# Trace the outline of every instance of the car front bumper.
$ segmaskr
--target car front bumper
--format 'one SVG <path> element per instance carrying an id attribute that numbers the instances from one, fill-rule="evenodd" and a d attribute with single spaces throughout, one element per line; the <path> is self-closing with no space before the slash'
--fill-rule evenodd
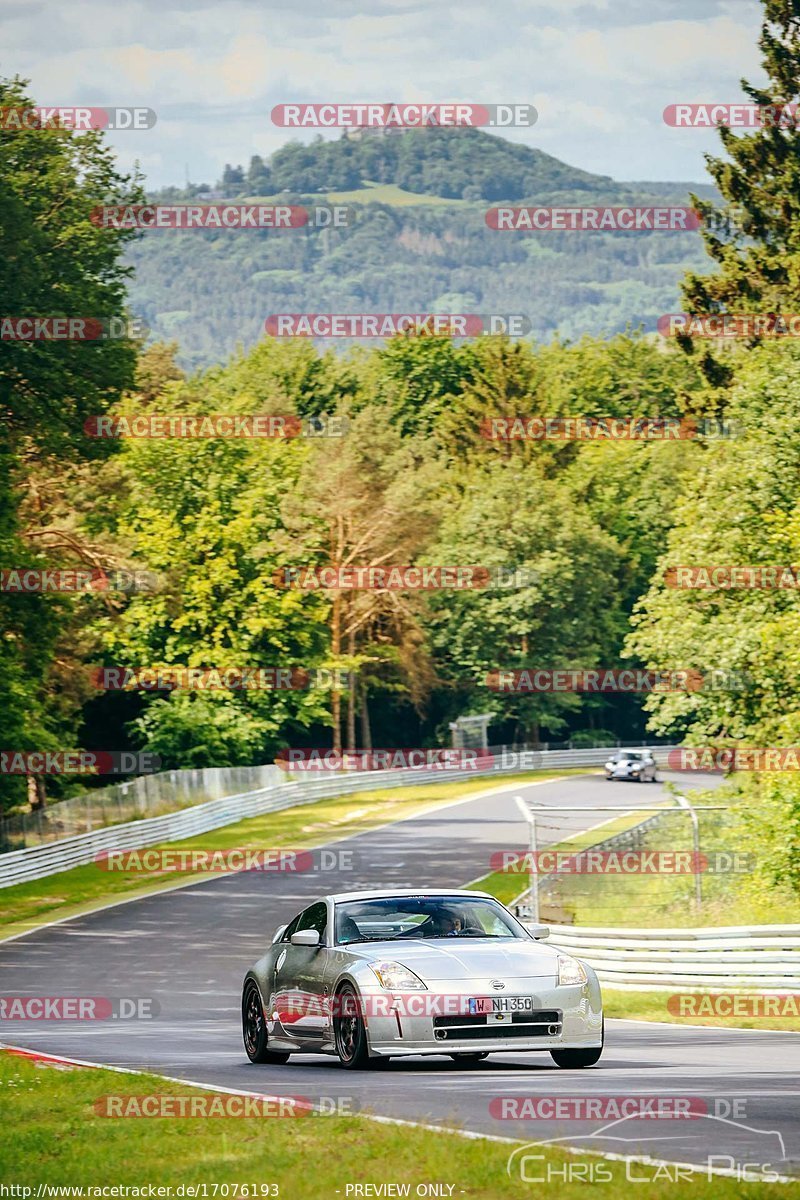
<path id="1" fill-rule="evenodd" d="M 367 1015 L 366 1022 L 371 1055 L 380 1056 L 547 1051 L 558 1048 L 599 1048 L 602 1044 L 602 1008 L 598 989 L 585 985 L 554 987 L 535 993 L 533 1013 L 503 1014 L 503 1020 L 483 1023 L 479 1017 L 464 1015 L 411 1015 L 407 1005 L 384 1016 Z"/>

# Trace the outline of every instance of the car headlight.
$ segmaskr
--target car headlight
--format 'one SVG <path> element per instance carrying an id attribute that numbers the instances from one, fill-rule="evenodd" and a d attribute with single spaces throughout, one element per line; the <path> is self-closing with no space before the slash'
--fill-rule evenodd
<path id="1" fill-rule="evenodd" d="M 581 962 L 571 957 L 565 956 L 559 956 L 558 961 L 558 986 L 571 985 L 580 985 L 587 982 L 587 974 Z"/>
<path id="2" fill-rule="evenodd" d="M 378 979 L 382 987 L 391 990 L 403 991 L 408 990 L 427 990 L 427 985 L 412 971 L 400 963 L 393 961 L 370 964 L 371 969 Z"/>

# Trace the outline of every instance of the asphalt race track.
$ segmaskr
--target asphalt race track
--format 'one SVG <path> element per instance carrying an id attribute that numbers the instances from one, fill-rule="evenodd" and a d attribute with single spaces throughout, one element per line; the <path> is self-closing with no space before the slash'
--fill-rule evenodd
<path id="1" fill-rule="evenodd" d="M 522 793 L 543 804 L 649 804 L 662 794 L 658 786 L 630 783 L 609 784 L 598 776 L 576 776 L 456 803 L 335 844 L 336 869 L 298 874 L 253 872 L 211 877 L 201 884 L 129 902 L 37 931 L 0 945 L 0 989 L 3 995 L 153 997 L 159 1014 L 151 1020 L 51 1021 L 0 1021 L 0 1040 L 14 1046 L 122 1067 L 147 1068 L 165 1075 L 233 1089 L 339 1100 L 340 1107 L 527 1141 L 566 1139 L 576 1146 L 621 1155 L 642 1154 L 670 1162 L 706 1164 L 709 1154 L 764 1165 L 784 1175 L 800 1173 L 800 1035 L 608 1021 L 605 1053 L 596 1069 L 559 1071 L 548 1054 L 497 1053 L 475 1067 L 460 1067 L 446 1058 L 394 1060 L 379 1072 L 344 1072 L 334 1058 L 294 1056 L 286 1066 L 253 1066 L 246 1060 L 241 1041 L 239 1006 L 242 975 L 268 944 L 275 928 L 320 894 L 376 886 L 459 886 L 489 871 L 492 851 L 525 848 L 527 833 L 512 797 Z M 705 1098 L 709 1116 L 690 1120 L 627 1120 L 597 1136 L 607 1120 L 501 1120 L 490 1113 L 490 1100 L 499 1097 L 616 1097 L 657 1096 Z M 594 826 L 614 814 L 565 814 L 540 834 L 540 846 L 570 830 Z M 708 777 L 692 780 L 693 787 L 714 784 Z"/>

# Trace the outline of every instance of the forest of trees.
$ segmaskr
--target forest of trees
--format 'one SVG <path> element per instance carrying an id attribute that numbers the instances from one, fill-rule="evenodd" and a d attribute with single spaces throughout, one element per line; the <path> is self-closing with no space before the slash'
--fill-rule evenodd
<path id="1" fill-rule="evenodd" d="M 612 179 L 576 169 L 541 151 L 503 140 L 477 129 L 424 129 L 384 135 L 367 132 L 356 138 L 345 134 L 334 140 L 317 139 L 309 145 L 294 141 L 279 149 L 266 164 L 260 156 L 252 156 L 247 171 L 227 165 L 219 185 L 234 194 L 272 194 L 286 190 L 305 193 L 322 193 L 359 188 L 366 179 L 374 183 L 393 182 L 407 191 L 453 199 L 496 201 L 519 200 L 546 192 L 566 190 L 597 194 L 613 185 Z"/>
<path id="2" fill-rule="evenodd" d="M 146 236 L 129 248 L 127 260 L 135 269 L 130 288 L 131 308 L 159 338 L 180 343 L 180 363 L 189 370 L 212 365 L 259 340 L 267 315 L 286 312 L 438 312 L 525 313 L 537 341 L 590 334 L 606 337 L 633 327 L 654 332 L 660 315 L 678 308 L 681 273 L 704 268 L 701 238 L 695 233 L 648 234 L 564 233 L 508 236 L 486 227 L 486 207 L 500 200 L 544 204 L 688 203 L 688 184 L 625 184 L 573 168 L 553 157 L 477 130 L 418 131 L 288 144 L 266 161 L 253 155 L 249 168 L 227 165 L 210 195 L 234 198 L 256 195 L 295 201 L 356 189 L 352 227 L 289 234 L 251 230 L 245 238 L 207 231 Z M 153 195 L 164 200 L 187 199 L 209 193 L 205 185 L 165 189 Z M 382 186 L 390 184 L 420 195 L 419 203 L 394 203 Z M 706 200 L 717 195 L 715 187 L 699 187 Z"/>
<path id="3" fill-rule="evenodd" d="M 4 745 L 22 749 L 114 746 L 152 749 L 168 767 L 265 763 L 286 745 L 361 744 L 367 734 L 375 746 L 441 745 L 456 715 L 492 711 L 496 740 L 534 740 L 602 729 L 630 738 L 650 731 L 698 745 L 794 745 L 800 734 L 800 607 L 795 590 L 690 591 L 668 587 L 664 574 L 676 563 L 790 564 L 800 561 L 800 348 L 788 337 L 726 347 L 665 344 L 633 333 L 539 344 L 489 337 L 458 344 L 445 337 L 405 336 L 340 355 L 269 338 L 206 371 L 185 374 L 171 345 L 0 342 L 1 559 L 6 565 L 148 568 L 161 582 L 154 593 L 38 596 L 0 592 L 0 716 Z M 137 198 L 139 184 L 118 174 L 100 134 L 0 133 L 0 243 L 11 272 L 4 303 L 8 313 L 125 311 L 125 234 L 96 230 L 87 217 L 94 205 Z M 722 201 L 705 200 L 707 269 L 686 275 L 684 304 L 695 312 L 800 311 L 797 175 L 800 135 L 795 129 L 765 128 L 722 138 L 726 158 L 708 163 Z M 485 683 L 492 668 L 620 666 L 706 671 L 722 667 L 742 672 L 750 684 L 742 690 L 663 693 L 647 698 L 496 694 Z M 346 435 L 274 439 L 152 438 L 102 442 L 83 435 L 85 418 L 104 413 L 286 414 L 344 419 Z M 528 572 L 521 586 L 427 592 L 302 592 L 276 586 L 276 572 L 287 565 L 476 564 Z M 99 692 L 90 677 L 98 663 L 128 667 L 339 667 L 353 678 L 348 690 Z M 725 417 L 738 435 L 670 441 L 565 442 L 488 441 L 480 433 L 486 417 L 519 415 Z M 791 5 L 767 0 L 761 50 L 775 88 L 754 98 L 794 100 L 800 90 L 800 32 Z M 800 783 L 790 774 L 748 778 L 741 787 L 772 812 L 776 874 L 800 879 L 800 858 L 785 835 L 800 816 Z M 26 803 L 25 779 L 0 775 L 0 796 L 6 808 Z M 161 248 L 178 272 L 186 247 L 203 245 L 194 233 Z M 0 104 L 21 103 L 20 83 L 1 84 Z M 361 276 L 378 269 L 361 241 Z M 53 779 L 47 786 L 54 797 L 75 784 Z M 473 274 L 459 249 L 465 289 Z M 512 289 L 507 310 L 525 309 Z M 291 249 L 302 272 L 303 244 Z"/>
<path id="4" fill-rule="evenodd" d="M 660 315 L 680 310 L 679 282 L 682 272 L 704 268 L 702 241 L 696 232 L 634 234 L 557 232 L 533 235 L 500 233 L 485 226 L 485 205 L 401 207 L 375 202 L 353 205 L 356 221 L 351 228 L 290 232 L 254 231 L 232 236 L 230 232 L 187 231 L 168 235 L 149 233 L 131 246 L 125 260 L 135 269 L 130 291 L 131 310 L 162 340 L 180 342 L 180 363 L 188 370 L 209 366 L 259 341 L 267 316 L 280 313 L 429 312 L 526 315 L 538 343 L 561 337 L 575 340 L 585 333 L 604 338 L 633 328 L 654 334 Z M 686 194 L 672 197 L 672 203 L 687 204 Z M 611 195 L 610 203 L 630 201 Z M 643 204 L 664 202 L 640 197 Z M 574 192 L 567 200 L 581 203 Z"/>

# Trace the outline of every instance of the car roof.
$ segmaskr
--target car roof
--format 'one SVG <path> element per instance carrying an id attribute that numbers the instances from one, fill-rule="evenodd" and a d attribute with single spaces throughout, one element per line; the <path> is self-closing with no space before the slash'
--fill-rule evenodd
<path id="1" fill-rule="evenodd" d="M 348 901 L 389 898 L 418 897 L 422 898 L 451 897 L 462 897 L 466 899 L 479 897 L 494 899 L 489 893 L 472 890 L 453 888 L 449 889 L 437 888 L 423 888 L 400 888 L 384 890 L 366 890 L 342 893 L 332 894 L 324 898 L 335 903 Z"/>

